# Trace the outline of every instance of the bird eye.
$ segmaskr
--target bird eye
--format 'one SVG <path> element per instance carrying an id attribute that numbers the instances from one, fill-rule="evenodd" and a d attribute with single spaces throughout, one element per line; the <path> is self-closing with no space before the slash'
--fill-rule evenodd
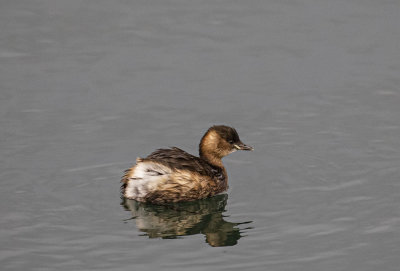
<path id="1" fill-rule="evenodd" d="M 228 143 L 233 144 L 234 143 L 233 140 L 228 140 Z"/>

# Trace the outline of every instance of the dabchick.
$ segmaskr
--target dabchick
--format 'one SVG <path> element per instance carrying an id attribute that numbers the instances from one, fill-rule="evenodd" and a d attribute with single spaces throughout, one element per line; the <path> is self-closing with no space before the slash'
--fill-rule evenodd
<path id="1" fill-rule="evenodd" d="M 210 127 L 201 140 L 199 146 L 199 157 L 194 156 L 180 149 L 175 147 L 168 149 L 158 149 L 145 158 L 136 158 L 136 165 L 125 171 L 125 175 L 121 178 L 123 196 L 128 199 L 133 199 L 140 202 L 148 202 L 158 204 L 187 201 L 191 201 L 213 196 L 228 189 L 228 182 L 227 173 L 221 159 L 225 156 L 237 150 L 253 150 L 253 148 L 241 142 L 238 134 L 234 128 L 222 125 Z"/>

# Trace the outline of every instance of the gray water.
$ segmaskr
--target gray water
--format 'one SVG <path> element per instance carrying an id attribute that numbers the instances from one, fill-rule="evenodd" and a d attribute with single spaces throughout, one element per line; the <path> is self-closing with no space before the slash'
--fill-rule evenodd
<path id="1" fill-rule="evenodd" d="M 0 262 L 2 270 L 322 270 L 399 270 L 400 256 L 400 6 L 398 1 L 346 0 L 231 1 L 223 0 L 204 1 L 182 0 L 131 1 L 22 0 L 0 2 L 0 109 L 1 115 L 0 212 Z M 201 135 L 213 124 L 227 124 L 236 128 L 244 142 L 255 147 L 255 152 L 237 152 L 223 159 L 229 175 L 230 190 L 218 197 L 170 207 L 154 206 L 119 199 L 119 180 L 124 170 L 133 164 L 137 156 L 145 156 L 158 147 L 177 146 L 195 155 Z"/>

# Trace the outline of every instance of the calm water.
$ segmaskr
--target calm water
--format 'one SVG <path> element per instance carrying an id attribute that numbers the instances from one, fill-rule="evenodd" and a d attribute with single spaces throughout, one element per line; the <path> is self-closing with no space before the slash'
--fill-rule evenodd
<path id="1" fill-rule="evenodd" d="M 204 1 L 178 0 L 134 1 L 23 0 L 0 3 L 0 142 L 1 146 L 0 181 L 0 263 L 3 270 L 317 270 L 331 271 L 344 270 L 399 270 L 400 257 L 400 6 L 398 1 L 346 0 L 231 1 L 223 0 Z M 200 137 L 211 124 L 234 125 L 244 142 L 255 147 L 255 152 L 237 152 L 224 159 L 230 179 L 230 188 L 226 194 L 196 202 L 164 207 L 141 204 L 131 201 L 121 202 L 119 195 L 119 178 L 138 156 L 145 156 L 158 147 L 177 146 L 195 154 Z"/>

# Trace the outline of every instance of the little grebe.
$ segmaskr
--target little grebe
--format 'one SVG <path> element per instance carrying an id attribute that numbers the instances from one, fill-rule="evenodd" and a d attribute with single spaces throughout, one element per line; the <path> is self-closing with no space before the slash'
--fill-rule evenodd
<path id="1" fill-rule="evenodd" d="M 224 125 L 212 126 L 203 136 L 199 145 L 199 157 L 194 156 L 180 149 L 175 147 L 168 149 L 158 149 L 145 158 L 137 158 L 136 165 L 125 171 L 125 175 L 122 178 L 122 192 L 125 198 L 132 199 L 142 202 L 149 202 L 159 204 L 173 202 L 190 201 L 208 197 L 215 195 L 224 191 L 228 188 L 227 179 L 227 174 L 221 159 L 225 156 L 237 150 L 253 150 L 253 148 L 242 143 L 235 129 Z"/>

